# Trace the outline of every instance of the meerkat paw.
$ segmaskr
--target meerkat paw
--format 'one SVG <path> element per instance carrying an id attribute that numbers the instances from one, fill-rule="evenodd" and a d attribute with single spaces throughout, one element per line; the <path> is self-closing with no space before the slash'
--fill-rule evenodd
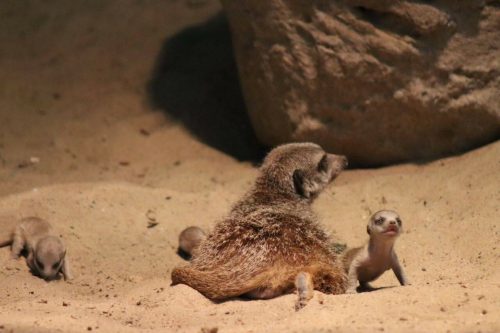
<path id="1" fill-rule="evenodd" d="M 348 294 L 356 294 L 357 292 L 356 288 L 348 288 L 345 293 Z"/>
<path id="2" fill-rule="evenodd" d="M 66 274 L 68 275 L 63 275 L 65 281 L 69 282 L 74 279 L 74 276 L 70 274 Z"/>
<path id="3" fill-rule="evenodd" d="M 295 311 L 298 311 L 306 306 L 309 300 L 305 299 L 298 299 L 295 304 Z"/>

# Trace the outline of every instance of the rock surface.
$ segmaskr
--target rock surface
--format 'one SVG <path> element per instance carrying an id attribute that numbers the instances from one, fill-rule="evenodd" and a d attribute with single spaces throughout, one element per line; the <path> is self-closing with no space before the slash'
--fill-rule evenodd
<path id="1" fill-rule="evenodd" d="M 270 146 L 291 141 L 315 141 L 330 151 L 346 154 L 356 165 L 373 166 L 412 160 L 429 159 L 460 152 L 496 140 L 500 135 L 500 9 L 496 1 L 466 1 L 444 0 L 431 3 L 386 0 L 330 1 L 268 0 L 222 0 L 230 22 L 241 80 L 250 116 L 259 140 Z"/>

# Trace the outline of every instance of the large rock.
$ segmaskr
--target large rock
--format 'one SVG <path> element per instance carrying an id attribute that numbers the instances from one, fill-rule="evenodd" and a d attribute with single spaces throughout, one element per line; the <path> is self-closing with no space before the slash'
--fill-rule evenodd
<path id="1" fill-rule="evenodd" d="M 329 0 L 222 0 L 230 23 L 242 85 L 250 116 L 258 137 L 264 144 L 273 145 L 291 141 L 315 141 L 331 151 L 346 154 L 356 165 L 373 166 L 409 160 L 427 159 L 460 152 L 498 139 L 500 134 L 500 9 L 498 1 L 470 1 L 445 0 L 422 3 L 386 0 L 335 1 Z"/>

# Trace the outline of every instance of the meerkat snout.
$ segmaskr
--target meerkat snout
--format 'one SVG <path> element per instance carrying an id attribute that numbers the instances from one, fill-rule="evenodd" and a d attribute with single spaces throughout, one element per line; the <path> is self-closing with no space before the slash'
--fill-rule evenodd
<path id="1" fill-rule="evenodd" d="M 330 160 L 330 164 L 333 170 L 332 171 L 332 180 L 342 171 L 347 168 L 348 164 L 348 160 L 346 156 L 340 155 L 328 154 L 326 155 L 329 160 Z"/>
<path id="2" fill-rule="evenodd" d="M 343 163 L 343 167 L 346 168 L 348 167 L 348 160 L 346 156 L 342 156 Z"/>
<path id="3" fill-rule="evenodd" d="M 346 156 L 343 155 L 327 154 L 329 158 L 333 159 L 334 163 L 338 163 L 341 169 L 343 169 L 347 168 L 348 164 L 348 160 Z"/>

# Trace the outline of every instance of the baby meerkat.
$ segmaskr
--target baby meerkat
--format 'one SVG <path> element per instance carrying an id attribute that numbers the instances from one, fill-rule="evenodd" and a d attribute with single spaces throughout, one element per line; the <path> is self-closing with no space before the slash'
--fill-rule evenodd
<path id="1" fill-rule="evenodd" d="M 29 217 L 21 220 L 15 229 L 10 239 L 0 242 L 1 246 L 11 245 L 11 254 L 13 259 L 18 259 L 22 251 L 26 249 L 27 255 L 27 263 L 33 273 L 46 280 L 54 280 L 61 271 L 66 281 L 73 278 L 69 270 L 69 263 L 66 254 L 66 249 L 60 238 L 54 234 L 52 227 L 47 221 L 36 217 Z"/>
<path id="2" fill-rule="evenodd" d="M 392 269 L 401 285 L 408 285 L 409 283 L 400 264 L 394 248 L 394 243 L 402 231 L 402 222 L 399 216 L 396 212 L 387 210 L 382 210 L 372 215 L 367 226 L 367 232 L 370 236 L 368 243 L 364 246 L 347 250 L 342 259 L 346 271 L 348 276 L 348 287 L 346 293 L 356 293 L 356 289 L 358 280 L 362 289 L 368 290 L 372 287 L 367 283 L 380 277 L 386 270 Z"/>
<path id="3" fill-rule="evenodd" d="M 185 229 L 180 233 L 179 238 L 179 249 L 186 255 L 190 257 L 193 256 L 196 250 L 200 244 L 206 237 L 205 232 L 200 228 L 196 226 L 192 226 Z"/>
<path id="4" fill-rule="evenodd" d="M 235 204 L 227 217 L 218 223 L 197 248 L 191 262 L 187 265 L 175 268 L 172 272 L 172 284 L 187 284 L 209 298 L 218 301 L 238 296 L 262 299 L 272 298 L 296 290 L 298 294 L 296 309 L 302 308 L 312 298 L 314 289 L 330 294 L 343 294 L 347 285 L 345 273 L 330 245 L 331 240 L 319 223 L 311 207 L 313 201 L 342 171 L 347 165 L 347 159 L 343 156 L 328 154 L 320 146 L 310 143 L 293 143 L 280 146 L 272 150 L 266 157 L 253 187 L 240 201 Z"/>

